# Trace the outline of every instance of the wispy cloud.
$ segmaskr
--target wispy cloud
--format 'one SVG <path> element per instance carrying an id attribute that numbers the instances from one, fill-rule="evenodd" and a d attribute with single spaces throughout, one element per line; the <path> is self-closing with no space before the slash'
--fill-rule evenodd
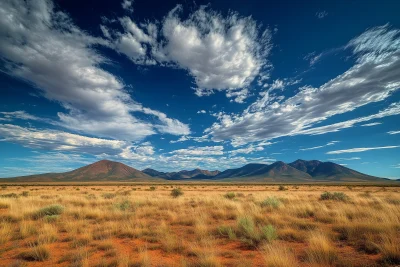
<path id="1" fill-rule="evenodd" d="M 383 123 L 380 122 L 372 122 L 374 123 L 370 123 L 359 125 L 365 127 L 369 127 L 379 125 Z"/>
<path id="2" fill-rule="evenodd" d="M 327 160 L 334 161 L 348 161 L 355 160 L 359 160 L 362 158 L 358 157 L 353 157 L 349 158 L 335 158 L 329 159 Z"/>
<path id="3" fill-rule="evenodd" d="M 399 148 L 400 146 L 386 146 L 382 147 L 377 147 L 359 148 L 355 148 L 342 150 L 330 151 L 325 154 L 335 154 L 350 153 L 365 152 L 363 151 L 375 150 L 388 149 Z"/>
<path id="4" fill-rule="evenodd" d="M 387 133 L 391 135 L 400 134 L 400 131 L 391 131 L 387 132 Z"/>
<path id="5" fill-rule="evenodd" d="M 328 12 L 324 10 L 322 11 L 320 11 L 316 12 L 315 16 L 319 19 L 321 19 L 325 18 L 328 14 Z"/>
<path id="6" fill-rule="evenodd" d="M 333 145 L 337 143 L 339 143 L 339 141 L 331 141 L 324 145 L 307 148 L 305 148 L 299 149 L 302 151 L 313 150 L 317 149 L 322 148 Z"/>
<path id="7" fill-rule="evenodd" d="M 218 117 L 218 121 L 205 131 L 212 135 L 214 140 L 232 140 L 236 142 L 248 143 L 260 140 L 268 140 L 280 137 L 302 134 L 320 134 L 339 130 L 364 121 L 392 115 L 398 111 L 397 105 L 388 107 L 387 111 L 381 113 L 377 116 L 368 116 L 360 120 L 351 120 L 346 123 L 338 123 L 333 125 L 314 128 L 316 124 L 336 115 L 343 114 L 374 102 L 382 101 L 391 96 L 393 92 L 399 89 L 400 79 L 400 63 L 397 59 L 400 55 L 397 45 L 400 41 L 399 30 L 391 28 L 387 25 L 370 29 L 349 42 L 346 48 L 352 50 L 356 60 L 355 64 L 344 73 L 317 88 L 309 86 L 303 86 L 297 94 L 285 100 L 273 98 L 266 92 L 240 114 L 233 114 L 221 113 Z"/>

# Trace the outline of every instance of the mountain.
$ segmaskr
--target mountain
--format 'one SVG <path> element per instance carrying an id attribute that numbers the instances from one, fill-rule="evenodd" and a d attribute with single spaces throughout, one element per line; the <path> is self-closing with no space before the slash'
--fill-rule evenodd
<path id="1" fill-rule="evenodd" d="M 228 182 L 316 182 L 383 182 L 388 180 L 364 174 L 335 163 L 312 160 L 308 161 L 300 159 L 288 164 L 278 161 L 270 165 L 266 164 L 252 163 L 239 168 L 229 169 L 222 172 L 197 169 L 191 170 L 184 170 L 176 172 L 162 172 L 149 168 L 140 171 L 121 163 L 107 160 L 102 160 L 69 172 L 61 173 L 50 173 L 3 179 L 0 181 L 7 182 L 40 182 L 69 181 L 82 182 L 105 181 L 157 182 L 168 180 L 201 181 L 200 180 Z"/>
<path id="2" fill-rule="evenodd" d="M 69 172 L 61 173 L 50 173 L 38 175 L 34 175 L 19 177 L 6 180 L 23 181 L 38 182 L 61 181 L 130 181 L 134 181 L 155 180 L 152 177 L 138 170 L 121 163 L 107 160 L 102 160 L 92 164 L 79 168 Z"/>
<path id="3" fill-rule="evenodd" d="M 248 164 L 240 168 L 226 170 L 213 178 L 217 180 L 222 179 L 228 179 L 238 181 L 278 181 L 306 181 L 312 179 L 310 175 L 294 168 L 281 161 L 279 161 L 270 165 L 264 164 L 255 164 L 257 163 Z"/>
<path id="4" fill-rule="evenodd" d="M 153 177 L 158 177 L 170 180 L 192 179 L 206 179 L 211 178 L 215 176 L 220 173 L 218 170 L 212 171 L 197 169 L 192 170 L 190 171 L 184 170 L 177 172 L 160 172 L 153 169 L 148 168 L 141 171 Z"/>
<path id="5" fill-rule="evenodd" d="M 375 181 L 379 178 L 361 173 L 341 165 L 330 162 L 323 162 L 315 160 L 306 161 L 300 159 L 288 164 L 291 166 L 299 170 L 307 173 L 315 179 L 313 180 L 323 180 L 346 181 Z"/>

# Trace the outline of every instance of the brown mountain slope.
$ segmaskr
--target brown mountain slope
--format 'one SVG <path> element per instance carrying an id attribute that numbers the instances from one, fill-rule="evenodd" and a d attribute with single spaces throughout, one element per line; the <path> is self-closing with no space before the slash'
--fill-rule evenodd
<path id="1" fill-rule="evenodd" d="M 138 170 L 121 163 L 107 160 L 102 160 L 86 166 L 85 166 L 69 172 L 61 173 L 50 173 L 44 174 L 19 177 L 6 179 L 12 181 L 22 181 L 37 182 L 60 181 L 131 181 L 145 181 L 147 180 L 152 181 L 156 179 Z"/>

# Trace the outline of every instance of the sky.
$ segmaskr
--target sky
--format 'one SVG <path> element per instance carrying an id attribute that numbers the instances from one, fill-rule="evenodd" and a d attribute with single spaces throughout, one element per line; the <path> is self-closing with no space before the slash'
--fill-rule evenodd
<path id="1" fill-rule="evenodd" d="M 138 169 L 151 168 L 161 171 L 172 171 L 197 168 L 216 170 L 240 167 L 248 163 L 272 163 L 279 160 L 289 163 L 297 159 L 331 161 L 361 172 L 381 177 L 400 178 L 400 18 L 400 2 L 391 0 L 373 1 L 168 1 L 70 1 L 38 1 L 5 0 L 0 2 L 0 178 L 43 173 L 68 171 L 102 159 L 118 161 Z"/>

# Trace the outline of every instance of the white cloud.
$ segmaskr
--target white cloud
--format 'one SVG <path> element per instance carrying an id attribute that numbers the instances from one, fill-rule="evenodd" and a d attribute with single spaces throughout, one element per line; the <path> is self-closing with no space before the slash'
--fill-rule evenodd
<path id="1" fill-rule="evenodd" d="M 302 151 L 313 150 L 329 146 L 333 145 L 339 142 L 340 141 L 331 141 L 324 145 L 313 147 L 308 148 L 304 148 L 300 149 Z"/>
<path id="2" fill-rule="evenodd" d="M 369 127 L 379 125 L 383 123 L 380 122 L 372 122 L 374 123 L 370 123 L 359 125 L 365 127 Z"/>
<path id="3" fill-rule="evenodd" d="M 363 151 L 375 150 L 386 149 L 399 148 L 400 146 L 386 146 L 382 147 L 378 147 L 360 148 L 355 148 L 342 150 L 330 151 L 325 154 L 335 154 L 350 153 L 365 152 Z"/>
<path id="4" fill-rule="evenodd" d="M 258 75 L 267 76 L 268 65 L 267 58 L 271 47 L 270 43 L 271 33 L 267 30 L 260 32 L 260 26 L 250 17 L 241 17 L 236 13 L 232 12 L 224 16 L 204 6 L 193 12 L 185 19 L 181 18 L 182 6 L 178 5 L 160 22 L 149 22 L 139 25 L 127 17 L 119 19 L 125 31 L 121 33 L 116 32 L 112 35 L 115 36 L 114 46 L 117 51 L 124 54 L 137 64 L 158 64 L 168 66 L 173 66 L 188 70 L 189 74 L 194 78 L 196 85 L 195 91 L 198 96 L 209 95 L 215 90 L 220 91 L 227 90 L 227 97 L 234 97 L 235 102 L 242 103 L 248 95 L 247 87 Z M 109 35 L 107 30 L 105 36 Z"/>
<path id="5" fill-rule="evenodd" d="M 255 102 L 248 107 L 242 114 L 233 114 L 219 113 L 218 121 L 208 128 L 205 132 L 212 135 L 214 140 L 218 141 L 229 140 L 245 143 L 263 140 L 268 140 L 280 137 L 301 134 L 320 134 L 350 127 L 356 123 L 377 118 L 398 114 L 399 104 L 391 105 L 388 109 L 377 114 L 341 123 L 313 128 L 317 124 L 333 116 L 349 112 L 367 104 L 384 100 L 400 87 L 400 39 L 398 30 L 391 29 L 387 25 L 370 29 L 358 37 L 350 41 L 346 48 L 352 48 L 356 59 L 355 65 L 344 73 L 317 88 L 309 87 L 304 87 L 295 95 L 283 101 L 271 98 L 267 91 Z"/>
<path id="6" fill-rule="evenodd" d="M 133 0 L 123 0 L 123 1 L 121 5 L 123 9 L 128 11 L 129 12 L 133 12 L 133 6 L 132 8 Z"/>
<path id="7" fill-rule="evenodd" d="M 59 112 L 58 116 L 62 126 L 79 131 L 105 137 L 129 140 L 138 140 L 150 135 L 155 134 L 157 130 L 174 134 L 188 134 L 188 126 L 169 118 L 157 111 L 153 111 L 157 121 L 151 123 L 140 120 L 133 116 L 132 112 L 140 112 L 149 114 L 141 104 L 134 101 L 124 89 L 123 81 L 98 66 L 109 62 L 92 47 L 96 45 L 110 46 L 109 42 L 103 39 L 93 37 L 82 31 L 73 23 L 66 13 L 56 10 L 51 1 L 30 1 L 14 0 L 4 2 L 0 7 L 0 54 L 6 63 L 3 71 L 33 84 L 40 89 L 45 97 L 59 103 L 65 108 L 66 112 Z"/>
<path id="8" fill-rule="evenodd" d="M 310 65 L 311 66 L 312 66 L 318 62 L 319 60 L 320 62 L 320 60 L 323 55 L 323 53 L 319 53 L 318 55 L 315 51 L 313 52 L 312 52 L 308 54 L 304 57 L 304 61 L 305 60 L 309 61 Z"/>
<path id="9" fill-rule="evenodd" d="M 57 130 L 44 130 L 33 128 L 27 128 L 15 125 L 7 124 L 0 124 L 0 136 L 5 138 L 1 141 L 5 141 L 20 144 L 25 147 L 56 151 L 79 152 L 98 156 L 103 154 L 109 157 L 140 160 L 142 161 L 150 159 L 150 156 L 154 154 L 154 147 L 149 143 L 144 143 L 140 145 L 134 145 L 129 142 L 117 140 L 89 137 Z"/>
<path id="10" fill-rule="evenodd" d="M 197 114 L 204 114 L 207 112 L 204 110 L 201 110 L 197 111 Z"/>
<path id="11" fill-rule="evenodd" d="M 322 19 L 328 15 L 327 11 L 323 10 L 324 11 L 320 11 L 316 12 L 315 16 L 319 19 Z"/>
<path id="12" fill-rule="evenodd" d="M 346 161 L 355 160 L 359 160 L 362 158 L 358 157 L 353 157 L 349 158 L 337 158 L 329 159 L 327 160 L 334 161 Z"/>
<path id="13" fill-rule="evenodd" d="M 262 151 L 265 149 L 261 146 L 257 146 L 249 145 L 248 147 L 244 148 L 237 149 L 229 151 L 228 153 L 234 155 L 234 156 L 238 154 L 248 154 L 256 152 Z"/>
<path id="14" fill-rule="evenodd" d="M 195 156 L 214 155 L 223 155 L 223 146 L 214 146 L 196 147 L 192 147 L 194 146 L 183 149 L 180 149 L 169 152 L 170 154 L 187 155 Z"/>
<path id="15" fill-rule="evenodd" d="M 400 131 L 388 131 L 390 132 L 386 132 L 391 135 L 397 134 L 400 134 Z"/>

